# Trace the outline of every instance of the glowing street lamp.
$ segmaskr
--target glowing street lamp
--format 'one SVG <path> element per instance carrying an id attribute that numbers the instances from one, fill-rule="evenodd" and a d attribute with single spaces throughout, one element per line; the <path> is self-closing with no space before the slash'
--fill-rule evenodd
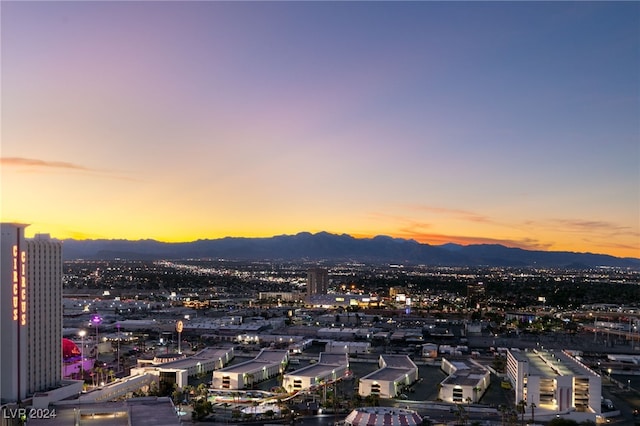
<path id="1" fill-rule="evenodd" d="M 91 319 L 91 324 L 95 326 L 96 332 L 96 359 L 98 358 L 99 352 L 99 342 L 98 327 L 102 321 L 102 319 L 98 314 L 94 314 Z"/>
<path id="2" fill-rule="evenodd" d="M 86 334 L 86 330 L 81 330 L 77 333 L 81 338 L 81 376 L 84 381 L 84 338 Z"/>

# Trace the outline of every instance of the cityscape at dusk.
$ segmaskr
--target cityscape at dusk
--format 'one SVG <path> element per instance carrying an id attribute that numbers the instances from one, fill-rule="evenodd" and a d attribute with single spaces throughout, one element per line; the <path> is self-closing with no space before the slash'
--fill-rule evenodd
<path id="1" fill-rule="evenodd" d="M 1 6 L 2 64 L 2 222 L 29 223 L 27 235 L 45 231 L 55 238 L 183 241 L 230 236 L 260 237 L 322 231 L 364 237 L 387 235 L 432 244 L 497 243 L 526 249 L 601 253 L 640 258 L 640 4 L 636 2 L 35 2 L 3 1 Z"/>

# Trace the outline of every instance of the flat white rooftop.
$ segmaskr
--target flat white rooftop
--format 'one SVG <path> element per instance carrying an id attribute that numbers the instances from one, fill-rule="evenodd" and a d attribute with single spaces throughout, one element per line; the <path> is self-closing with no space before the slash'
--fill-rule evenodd
<path id="1" fill-rule="evenodd" d="M 535 351 L 531 352 L 511 351 L 515 359 L 521 361 L 527 361 L 529 365 L 529 374 L 544 377 L 567 376 L 594 376 L 598 374 L 581 364 L 576 360 L 562 351 Z"/>
<path id="2" fill-rule="evenodd" d="M 226 361 L 228 356 L 234 352 L 233 347 L 224 348 L 206 348 L 189 357 L 161 364 L 155 366 L 162 369 L 188 369 L 195 366 L 199 363 L 207 362 L 220 359 Z"/>

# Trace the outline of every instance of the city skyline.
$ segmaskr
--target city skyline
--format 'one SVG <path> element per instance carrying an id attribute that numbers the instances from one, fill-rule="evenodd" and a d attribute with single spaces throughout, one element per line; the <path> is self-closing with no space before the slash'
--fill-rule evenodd
<path id="1" fill-rule="evenodd" d="M 364 237 L 382 234 L 430 243 L 496 243 L 528 249 L 603 253 L 623 257 L 640 257 L 640 3 L 423 2 L 6 2 L 2 3 L 2 221 L 30 223 L 27 233 L 47 232 L 57 238 L 114 238 L 183 241 L 230 236 L 262 237 L 320 231 Z"/>

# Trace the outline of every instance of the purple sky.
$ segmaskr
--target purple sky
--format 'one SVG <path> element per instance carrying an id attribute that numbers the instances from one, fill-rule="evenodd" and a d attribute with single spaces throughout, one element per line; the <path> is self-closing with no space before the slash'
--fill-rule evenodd
<path id="1" fill-rule="evenodd" d="M 60 238 L 149 238 L 178 241 L 227 236 L 260 236 L 322 230 L 363 236 L 384 234 L 432 242 L 498 242 L 518 247 L 599 252 L 640 258 L 640 3 L 633 2 L 75 2 L 2 2 L 2 221 L 32 222 L 31 232 L 49 232 Z"/>

